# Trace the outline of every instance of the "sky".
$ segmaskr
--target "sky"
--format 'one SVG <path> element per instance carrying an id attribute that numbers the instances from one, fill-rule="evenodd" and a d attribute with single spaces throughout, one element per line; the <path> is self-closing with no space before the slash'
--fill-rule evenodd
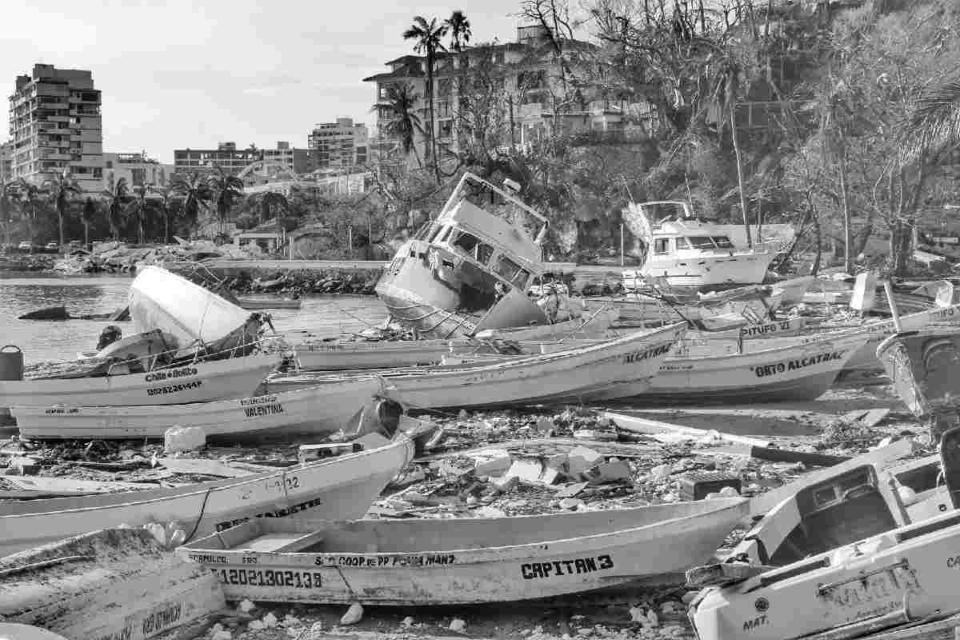
<path id="1" fill-rule="evenodd" d="M 2 0 L 0 7 L 0 85 L 6 98 L 14 92 L 16 75 L 30 75 L 35 62 L 92 71 L 95 87 L 102 92 L 103 148 L 105 152 L 144 152 L 162 162 L 172 163 L 174 148 L 214 148 L 222 140 L 272 149 L 281 140 L 303 148 L 312 125 L 345 116 L 374 127 L 375 84 L 362 82 L 363 78 L 386 70 L 383 62 L 411 52 L 411 44 L 400 36 L 416 15 L 446 19 L 454 8 L 463 10 L 472 24 L 472 42 L 514 41 L 519 0 L 473 0 L 472 4 L 405 3 L 400 0 L 313 0 L 94 0 Z M 0 141 L 8 139 L 7 126 L 0 128 Z"/>

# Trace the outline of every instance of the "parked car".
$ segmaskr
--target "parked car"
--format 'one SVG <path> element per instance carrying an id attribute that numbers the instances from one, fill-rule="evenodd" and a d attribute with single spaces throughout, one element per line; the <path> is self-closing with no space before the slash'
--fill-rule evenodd
<path id="1" fill-rule="evenodd" d="M 59 251 L 59 244 L 54 241 L 50 241 L 52 242 L 48 242 L 45 246 L 45 251 L 55 252 Z"/>
<path id="2" fill-rule="evenodd" d="M 18 246 L 18 251 L 32 251 L 32 243 L 29 241 L 21 241 Z"/>

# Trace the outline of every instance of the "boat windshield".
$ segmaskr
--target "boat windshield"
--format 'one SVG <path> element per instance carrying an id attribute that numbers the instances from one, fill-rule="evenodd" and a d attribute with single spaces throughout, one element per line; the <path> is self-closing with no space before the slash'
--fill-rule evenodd
<path id="1" fill-rule="evenodd" d="M 731 249 L 735 248 L 733 244 L 729 238 L 725 236 L 713 236 L 713 240 L 719 248 L 724 249 Z"/>
<path id="2" fill-rule="evenodd" d="M 716 246 L 710 236 L 691 236 L 686 238 L 689 244 L 690 248 L 697 250 L 712 250 L 716 248 Z"/>
<path id="3" fill-rule="evenodd" d="M 495 273 L 508 281 L 514 286 L 518 288 L 524 288 L 529 277 L 530 273 L 519 265 L 506 256 L 500 255 L 493 269 Z"/>
<path id="4" fill-rule="evenodd" d="M 492 246 L 482 242 L 475 236 L 465 231 L 458 231 L 451 245 L 480 263 L 486 265 L 490 260 L 493 254 L 494 250 Z"/>

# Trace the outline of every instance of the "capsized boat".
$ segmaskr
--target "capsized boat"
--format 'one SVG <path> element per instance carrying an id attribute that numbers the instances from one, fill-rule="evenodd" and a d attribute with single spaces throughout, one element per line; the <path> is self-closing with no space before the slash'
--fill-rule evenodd
<path id="1" fill-rule="evenodd" d="M 642 254 L 644 262 L 640 269 L 623 271 L 624 287 L 629 290 L 644 286 L 654 278 L 661 278 L 671 285 L 697 287 L 726 284 L 757 284 L 763 281 L 769 266 L 776 254 L 770 251 L 750 249 L 738 249 L 726 234 L 714 224 L 694 218 L 689 203 L 677 201 L 653 201 L 641 203 L 632 203 L 625 209 L 623 219 L 635 237 L 644 243 Z"/>
<path id="2" fill-rule="evenodd" d="M 957 423 L 960 409 L 960 328 L 930 328 L 917 331 L 904 332 L 889 337 L 877 347 L 877 357 L 883 364 L 888 376 L 894 383 L 894 389 L 912 413 L 917 417 L 938 419 L 947 422 Z"/>
<path id="3" fill-rule="evenodd" d="M 116 406 L 178 404 L 219 400 L 252 394 L 267 374 L 279 364 L 280 358 L 274 355 L 251 355 L 222 360 L 208 361 L 182 360 L 171 365 L 139 373 L 131 373 L 128 364 L 112 365 L 106 376 L 61 377 L 10 381 L 0 381 L 0 406 L 8 407 L 29 406 L 46 408 L 53 414 L 66 415 L 66 410 L 58 411 L 55 406 Z"/>
<path id="4" fill-rule="evenodd" d="M 422 337 L 444 339 L 471 335 L 481 330 L 547 324 L 561 318 L 549 318 L 543 308 L 527 295 L 527 288 L 542 271 L 541 248 L 547 229 L 546 218 L 510 194 L 468 172 L 463 176 L 437 217 L 401 246 L 374 289 L 394 320 L 406 328 L 416 330 Z"/>
<path id="5" fill-rule="evenodd" d="M 248 354 L 256 345 L 267 319 L 258 313 L 252 314 L 209 290 L 167 270 L 154 266 L 147 266 L 140 269 L 129 290 L 129 307 L 135 330 L 140 333 L 155 329 L 173 334 L 184 348 L 197 344 L 205 353 L 223 357 Z"/>
<path id="6" fill-rule="evenodd" d="M 128 528 L 101 530 L 0 558 L 0 620 L 39 625 L 70 638 L 147 640 L 151 638 L 168 638 L 186 625 L 199 622 L 222 609 L 226 603 L 218 581 L 206 571 L 171 554 L 148 530 Z M 0 623 L 0 638 L 42 640 L 48 636 L 7 634 Z"/>
<path id="7" fill-rule="evenodd" d="M 311 518 L 258 519 L 179 547 L 178 553 L 209 568 L 221 580 L 227 600 L 249 599 L 264 602 L 353 603 L 376 605 L 440 605 L 517 601 L 582 592 L 625 584 L 634 581 L 676 583 L 676 576 L 692 562 L 708 558 L 745 512 L 745 500 L 735 498 L 649 506 L 630 509 L 497 518 L 449 519 L 360 520 L 351 522 L 324 522 Z"/>
<path id="8" fill-rule="evenodd" d="M 321 517 L 333 519 L 360 518 L 382 489 L 413 456 L 413 444 L 405 434 L 399 433 L 391 441 L 373 433 L 363 437 L 369 446 L 360 452 L 289 467 L 266 473 L 177 487 L 141 491 L 0 503 L 0 556 L 71 536 L 123 524 L 134 526 L 154 522 L 165 524 L 172 521 L 180 523 L 189 540 L 233 525 L 255 516 L 277 517 L 311 509 Z"/>
<path id="9" fill-rule="evenodd" d="M 509 406 L 542 403 L 576 402 L 608 397 L 610 385 L 629 381 L 632 389 L 643 388 L 656 373 L 661 363 L 685 332 L 687 325 L 679 323 L 654 330 L 639 331 L 620 337 L 574 345 L 553 352 L 446 366 L 374 371 L 360 374 L 378 376 L 384 383 L 380 394 L 397 401 L 411 409 Z M 273 375 L 266 380 L 266 389 L 271 393 L 340 381 L 350 373 L 332 374 Z"/>

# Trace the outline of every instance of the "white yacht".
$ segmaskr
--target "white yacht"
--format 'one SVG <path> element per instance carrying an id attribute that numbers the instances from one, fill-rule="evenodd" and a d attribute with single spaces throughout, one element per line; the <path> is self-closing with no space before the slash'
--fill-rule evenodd
<path id="1" fill-rule="evenodd" d="M 768 266 L 776 254 L 768 251 L 738 248 L 721 226 L 695 219 L 688 203 L 679 201 L 652 201 L 638 204 L 632 202 L 624 212 L 624 222 L 631 232 L 643 242 L 643 261 L 641 269 L 623 271 L 624 287 L 633 290 L 660 278 L 671 286 L 699 287 L 723 284 L 757 284 L 763 282 Z"/>

